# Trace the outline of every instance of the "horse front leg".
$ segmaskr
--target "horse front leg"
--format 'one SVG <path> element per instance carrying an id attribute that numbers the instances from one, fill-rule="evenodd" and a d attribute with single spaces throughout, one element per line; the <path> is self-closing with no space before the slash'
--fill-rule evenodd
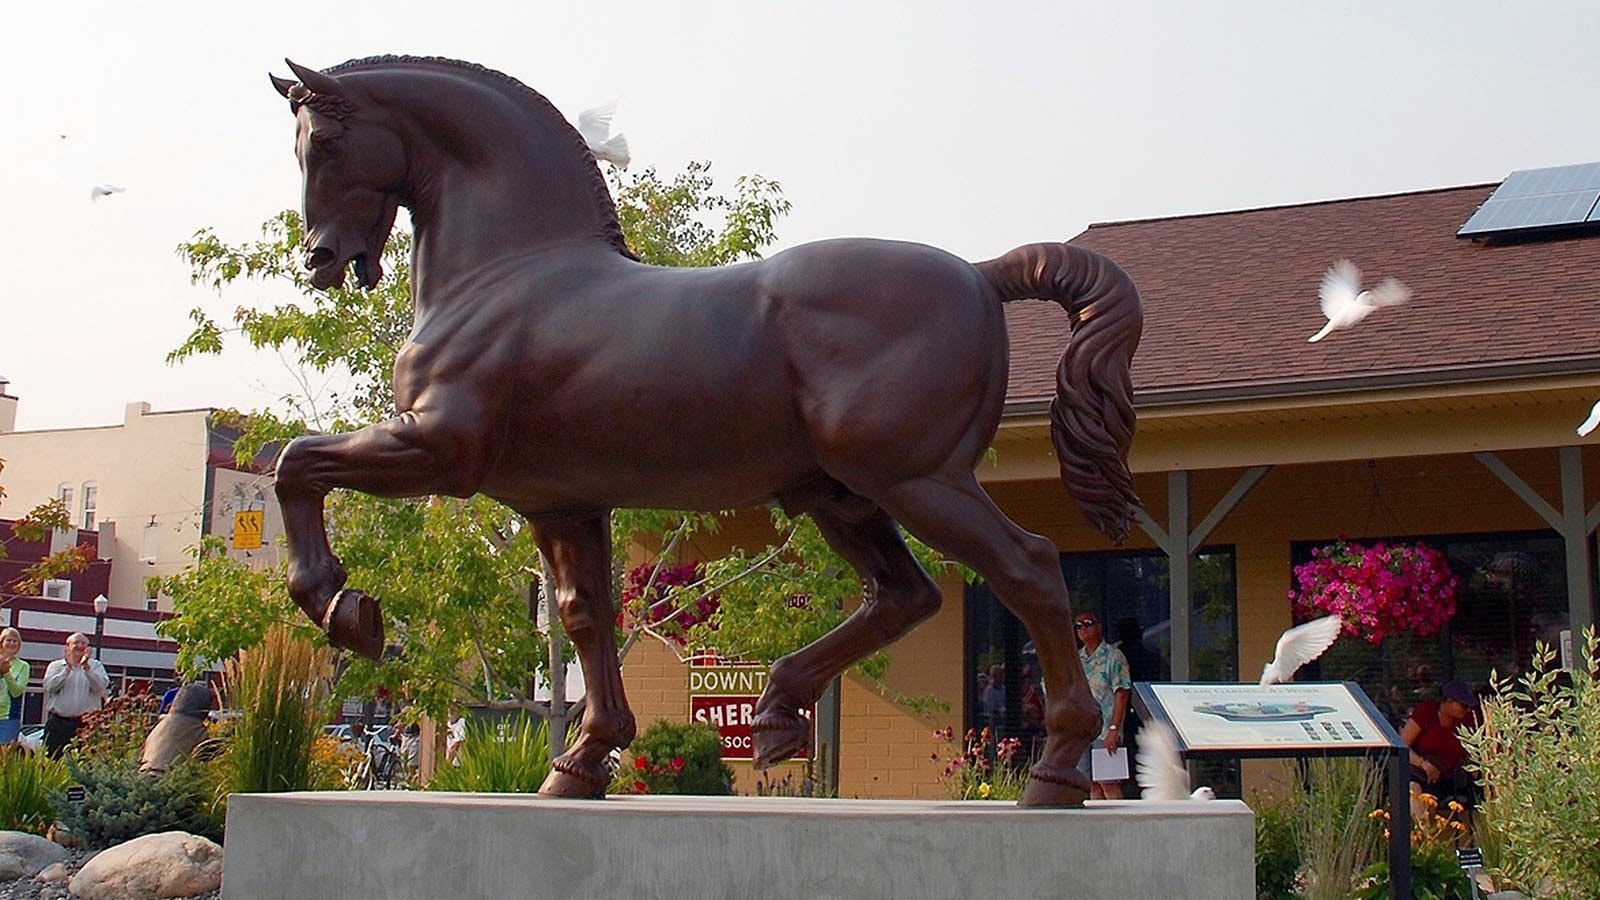
<path id="1" fill-rule="evenodd" d="M 609 511 L 586 516 L 534 523 L 535 537 L 553 575 L 556 602 L 564 629 L 576 648 L 586 683 L 585 709 L 578 737 L 566 753 L 556 759 L 538 793 L 549 796 L 580 798 L 602 798 L 611 779 L 607 761 L 612 750 L 628 746 L 636 735 L 636 723 L 625 696 L 614 633 L 615 612 L 611 601 L 610 536 Z"/>
<path id="2" fill-rule="evenodd" d="M 408 412 L 358 431 L 335 435 L 306 435 L 292 440 L 278 457 L 275 489 L 281 508 L 289 552 L 287 579 L 290 596 L 328 635 L 330 643 L 377 661 L 383 656 L 384 632 L 378 601 L 360 590 L 344 589 L 347 573 L 329 545 L 324 520 L 324 498 L 331 489 L 345 488 L 388 497 L 408 497 L 437 493 L 470 496 L 482 467 L 481 440 L 457 418 L 450 421 Z"/>

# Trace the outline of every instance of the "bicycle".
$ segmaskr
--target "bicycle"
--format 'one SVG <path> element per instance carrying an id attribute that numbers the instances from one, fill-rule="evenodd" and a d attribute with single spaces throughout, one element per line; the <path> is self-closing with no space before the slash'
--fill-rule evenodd
<path id="1" fill-rule="evenodd" d="M 386 790 L 404 786 L 408 774 L 404 764 L 402 749 L 388 737 L 390 726 L 380 726 L 376 728 L 366 728 L 363 735 L 364 747 L 363 759 L 356 772 L 354 782 L 362 790 Z"/>

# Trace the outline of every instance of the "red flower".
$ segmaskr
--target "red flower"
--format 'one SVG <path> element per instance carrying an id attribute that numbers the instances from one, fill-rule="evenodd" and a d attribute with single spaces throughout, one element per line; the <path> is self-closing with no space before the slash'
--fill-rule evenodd
<path id="1" fill-rule="evenodd" d="M 671 759 L 669 764 L 673 772 L 681 772 L 685 765 L 685 760 L 680 756 L 675 756 Z"/>
<path id="2" fill-rule="evenodd" d="M 634 767 L 637 769 L 647 769 L 650 764 L 648 757 L 643 755 L 640 755 L 634 758 Z"/>
<path id="3" fill-rule="evenodd" d="M 633 784 L 633 789 L 635 793 L 643 794 L 648 792 L 647 784 L 640 780 L 636 780 Z"/>

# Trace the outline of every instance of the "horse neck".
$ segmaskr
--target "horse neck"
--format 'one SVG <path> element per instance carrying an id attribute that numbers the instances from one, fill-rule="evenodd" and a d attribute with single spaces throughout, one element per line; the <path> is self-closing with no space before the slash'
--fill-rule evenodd
<path id="1" fill-rule="evenodd" d="M 594 163 L 553 108 L 529 109 L 529 101 L 509 93 L 520 88 L 453 78 L 426 85 L 390 102 L 399 115 L 411 158 L 410 176 L 404 192 L 415 230 L 413 275 L 420 299 L 429 286 L 445 285 L 489 261 L 558 244 L 610 242 L 615 214 L 603 205 L 596 191 Z"/>

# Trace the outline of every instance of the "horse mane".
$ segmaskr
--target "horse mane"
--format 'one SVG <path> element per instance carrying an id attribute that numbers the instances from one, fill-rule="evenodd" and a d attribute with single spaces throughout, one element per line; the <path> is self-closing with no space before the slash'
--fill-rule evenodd
<path id="1" fill-rule="evenodd" d="M 515 95 L 530 106 L 531 111 L 550 115 L 563 126 L 573 145 L 588 162 L 585 172 L 585 179 L 593 197 L 600 209 L 604 234 L 609 243 L 621 254 L 633 260 L 639 259 L 628 247 L 618 218 L 614 201 L 592 151 L 582 137 L 548 99 L 519 80 L 496 70 L 478 64 L 441 57 L 424 57 L 404 55 L 378 55 L 345 61 L 324 71 L 330 75 L 360 68 L 389 65 L 417 65 L 438 66 L 470 72 L 515 89 Z"/>

